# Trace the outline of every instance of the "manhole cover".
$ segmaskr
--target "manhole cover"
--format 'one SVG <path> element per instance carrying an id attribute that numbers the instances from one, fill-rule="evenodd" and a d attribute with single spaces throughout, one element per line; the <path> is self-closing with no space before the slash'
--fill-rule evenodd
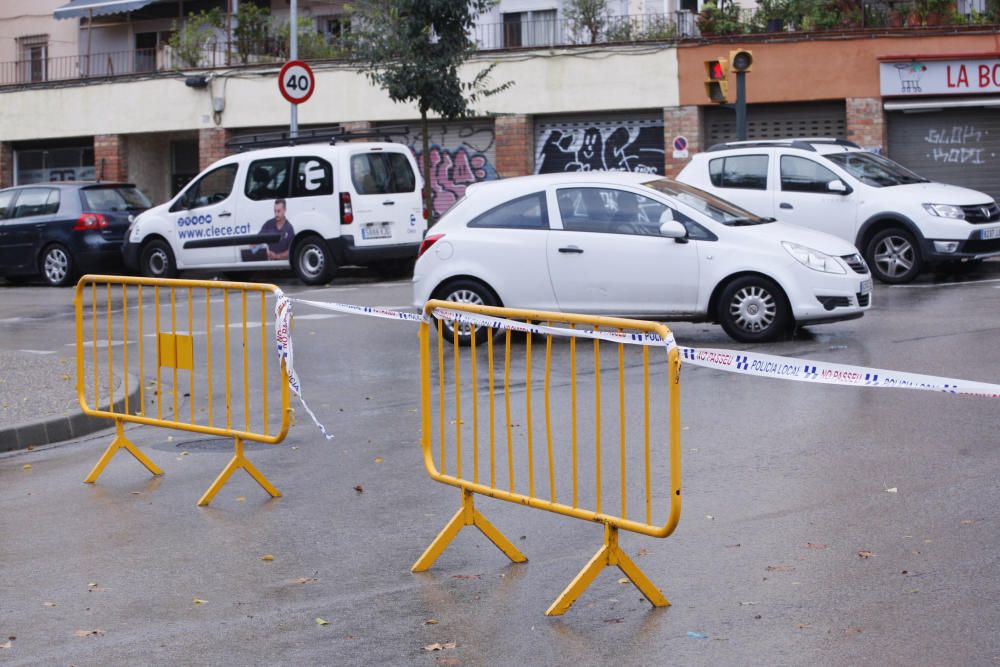
<path id="1" fill-rule="evenodd" d="M 234 448 L 234 440 L 230 438 L 222 438 L 216 437 L 177 441 L 175 435 L 175 440 L 170 442 L 162 442 L 152 446 L 155 449 L 163 451 L 214 452 L 232 452 Z M 244 441 L 244 451 L 256 451 L 270 449 L 274 446 L 261 443 Z"/>

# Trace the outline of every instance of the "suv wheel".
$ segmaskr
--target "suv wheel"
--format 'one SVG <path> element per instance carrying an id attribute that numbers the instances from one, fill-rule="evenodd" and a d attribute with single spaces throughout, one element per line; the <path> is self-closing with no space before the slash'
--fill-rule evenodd
<path id="1" fill-rule="evenodd" d="M 772 341 L 785 334 L 791 322 L 790 310 L 784 293 L 772 280 L 758 276 L 745 276 L 734 280 L 725 287 L 718 302 L 717 315 L 719 321 L 726 333 L 735 340 L 744 343 L 752 343 Z"/>
<path id="2" fill-rule="evenodd" d="M 899 228 L 891 228 L 880 231 L 871 239 L 866 250 L 866 259 L 874 276 L 883 283 L 900 284 L 913 281 L 921 271 L 923 263 L 916 240 L 910 232 Z"/>
<path id="3" fill-rule="evenodd" d="M 139 272 L 143 277 L 168 279 L 177 277 L 176 265 L 173 254 L 169 246 L 165 241 L 156 239 L 143 246 L 140 256 Z"/>
<path id="4" fill-rule="evenodd" d="M 59 244 L 53 244 L 46 248 L 41 259 L 42 275 L 48 285 L 58 287 L 65 286 L 71 283 L 73 279 L 74 267 L 72 256 L 67 248 Z"/>
<path id="5" fill-rule="evenodd" d="M 318 236 L 309 236 L 297 243 L 294 249 L 292 264 L 292 268 L 301 282 L 308 285 L 323 285 L 330 282 L 336 269 L 335 263 L 326 242 Z"/>
<path id="6" fill-rule="evenodd" d="M 463 304 L 494 306 L 500 305 L 499 301 L 488 287 L 477 281 L 466 279 L 460 279 L 447 283 L 434 292 L 433 298 Z M 456 327 L 459 345 L 471 345 L 473 326 L 465 324 L 456 324 L 452 321 L 443 320 L 444 338 L 450 342 L 454 342 Z M 485 343 L 488 333 L 488 327 L 475 327 L 476 344 Z"/>

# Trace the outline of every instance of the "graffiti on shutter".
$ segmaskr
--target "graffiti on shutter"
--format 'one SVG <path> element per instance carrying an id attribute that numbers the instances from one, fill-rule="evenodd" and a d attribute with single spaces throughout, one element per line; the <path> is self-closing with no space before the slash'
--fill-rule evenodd
<path id="1" fill-rule="evenodd" d="M 570 121 L 547 121 L 536 126 L 536 148 L 535 173 L 545 173 L 583 171 L 624 171 L 663 175 L 664 171 L 664 133 L 662 120 L 650 119 L 620 119 L 622 120 Z"/>

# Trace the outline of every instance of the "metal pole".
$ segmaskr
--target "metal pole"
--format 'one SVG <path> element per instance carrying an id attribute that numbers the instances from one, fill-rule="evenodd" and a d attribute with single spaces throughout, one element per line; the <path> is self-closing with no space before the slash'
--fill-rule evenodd
<path id="1" fill-rule="evenodd" d="M 297 0 L 291 0 L 290 7 L 290 60 L 297 60 Z M 298 132 L 298 117 L 296 104 L 291 104 L 290 137 L 295 138 Z"/>
<path id="2" fill-rule="evenodd" d="M 737 140 L 742 141 L 747 140 L 747 122 L 746 99 L 746 72 L 736 72 L 737 92 L 737 97 L 735 106 L 737 131 Z"/>

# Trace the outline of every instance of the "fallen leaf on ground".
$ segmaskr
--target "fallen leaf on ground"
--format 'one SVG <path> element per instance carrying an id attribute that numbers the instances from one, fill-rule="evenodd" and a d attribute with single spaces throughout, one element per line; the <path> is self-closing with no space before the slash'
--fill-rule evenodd
<path id="1" fill-rule="evenodd" d="M 629 583 L 629 579 L 623 577 L 623 578 L 618 579 L 618 583 L 624 585 Z"/>
<path id="2" fill-rule="evenodd" d="M 44 601 L 43 606 L 48 607 L 55 607 L 56 605 L 56 603 L 52 602 L 45 602 Z"/>
<path id="3" fill-rule="evenodd" d="M 739 604 L 741 606 L 750 606 L 754 605 L 759 604 L 758 602 L 754 601 L 740 601 Z"/>
<path id="4" fill-rule="evenodd" d="M 783 572 L 787 572 L 794 571 L 796 567 L 789 565 L 770 565 L 766 567 L 766 571 Z"/>
<path id="5" fill-rule="evenodd" d="M 11 649 L 12 647 L 12 642 L 10 641 L 5 642 L 7 643 L 0 644 L 0 649 Z"/>
<path id="6" fill-rule="evenodd" d="M 240 496 L 236 498 L 237 503 L 238 502 L 245 502 L 246 498 L 244 496 Z"/>
<path id="7" fill-rule="evenodd" d="M 705 515 L 705 518 L 710 520 L 714 520 L 714 516 L 712 515 Z"/>
<path id="8" fill-rule="evenodd" d="M 867 559 L 870 558 L 874 555 L 873 552 L 867 550 L 863 550 L 858 552 L 858 556 L 863 559 Z"/>
<path id="9" fill-rule="evenodd" d="M 81 629 L 74 632 L 75 636 L 79 637 L 96 636 L 102 636 L 106 634 L 106 632 L 100 629 L 86 630 Z"/>
<path id="10" fill-rule="evenodd" d="M 806 549 L 817 550 L 822 550 L 827 548 L 828 544 L 812 543 L 808 543 L 808 542 L 801 546 Z"/>
<path id="11" fill-rule="evenodd" d="M 375 463 L 378 464 L 382 463 L 384 461 L 383 457 L 376 457 L 374 460 Z"/>
<path id="12" fill-rule="evenodd" d="M 962 525 L 971 525 L 975 522 L 972 520 L 963 520 L 959 523 Z"/>
<path id="13" fill-rule="evenodd" d="M 800 623 L 796 625 L 797 630 L 798 629 L 807 629 L 811 627 L 811 624 L 806 624 Z"/>
<path id="14" fill-rule="evenodd" d="M 863 633 L 863 629 L 858 627 L 849 627 L 844 630 L 844 635 L 852 635 L 859 634 Z"/>
<path id="15" fill-rule="evenodd" d="M 24 470 L 30 470 L 32 467 L 32 465 L 30 464 L 24 464 L 23 467 Z"/>
<path id="16" fill-rule="evenodd" d="M 322 626 L 329 625 L 329 622 L 324 619 L 320 617 L 316 617 L 315 622 L 316 624 Z"/>
<path id="17" fill-rule="evenodd" d="M 480 579 L 482 575 L 480 574 L 475 574 L 473 575 L 452 575 L 452 579 L 459 579 L 463 580 L 474 579 Z"/>
<path id="18" fill-rule="evenodd" d="M 435 625 L 439 623 L 439 621 L 435 619 L 429 619 L 424 622 L 424 625 Z"/>
<path id="19" fill-rule="evenodd" d="M 889 493 L 897 493 L 898 491 L 899 490 L 895 487 L 894 487 L 886 489 L 886 491 Z"/>
<path id="20" fill-rule="evenodd" d="M 456 648 L 457 645 L 456 642 L 448 642 L 443 644 L 441 643 L 435 643 L 423 646 L 424 650 L 430 652 Z"/>
<path id="21" fill-rule="evenodd" d="M 637 557 L 642 557 L 648 555 L 648 550 L 644 548 L 642 548 L 636 553 Z"/>
<path id="22" fill-rule="evenodd" d="M 209 601 L 202 599 L 201 599 L 194 597 L 192 602 L 196 605 L 200 605 L 205 604 Z"/>
<path id="23" fill-rule="evenodd" d="M 725 545 L 727 549 L 728 548 L 737 548 L 741 547 L 741 544 L 739 543 L 735 543 L 737 544 L 733 544 Z"/>
<path id="24" fill-rule="evenodd" d="M 303 584 L 314 583 L 318 581 L 318 579 L 314 577 L 299 577 L 301 578 L 294 579 L 289 582 L 293 584 Z"/>
<path id="25" fill-rule="evenodd" d="M 364 490 L 362 485 L 356 485 L 355 487 L 354 485 L 354 489 L 358 494 L 363 493 Z"/>
<path id="26" fill-rule="evenodd" d="M 274 556 L 270 554 L 266 554 L 262 556 L 261 555 L 260 560 L 269 562 L 274 560 Z"/>
<path id="27" fill-rule="evenodd" d="M 622 618 L 613 618 L 609 619 L 604 619 L 604 623 L 608 623 L 613 624 L 623 623 L 624 619 Z"/>

